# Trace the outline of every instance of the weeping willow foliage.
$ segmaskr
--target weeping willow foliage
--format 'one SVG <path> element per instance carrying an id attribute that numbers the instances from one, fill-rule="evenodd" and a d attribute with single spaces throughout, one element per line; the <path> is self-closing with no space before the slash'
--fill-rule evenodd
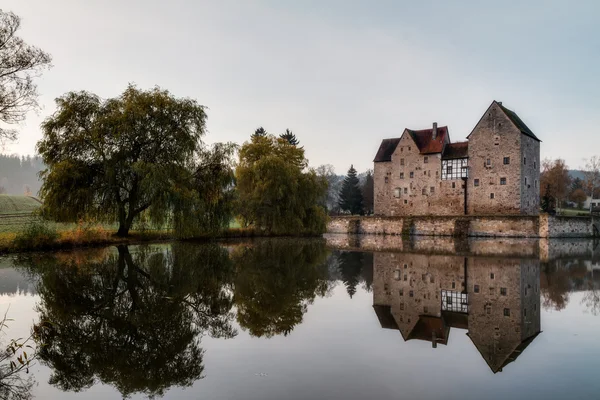
<path id="1" fill-rule="evenodd" d="M 81 218 L 90 218 L 105 222 L 117 222 L 119 226 L 118 235 L 127 236 L 134 222 L 142 215 L 155 225 L 172 224 L 178 234 L 185 236 L 200 230 L 214 232 L 232 217 L 227 202 L 233 179 L 231 160 L 235 145 L 221 143 L 209 149 L 200 141 L 205 132 L 206 116 L 204 108 L 192 99 L 174 97 L 167 91 L 157 88 L 143 91 L 130 84 L 120 97 L 104 100 L 89 92 L 71 92 L 56 100 L 58 110 L 42 124 L 44 137 L 36 146 L 47 168 L 40 173 L 43 183 L 40 193 L 44 201 L 43 214 L 57 221 L 75 221 Z"/>
<path id="2" fill-rule="evenodd" d="M 314 170 L 307 168 L 308 163 L 304 155 L 304 150 L 290 143 L 286 140 L 269 135 L 263 136 L 255 135 L 242 146 L 239 153 L 239 162 L 236 168 L 236 182 L 239 199 L 237 210 L 241 221 L 246 225 L 251 225 L 272 234 L 319 234 L 325 232 L 327 215 L 320 202 L 327 190 L 327 180 L 318 176 Z"/>

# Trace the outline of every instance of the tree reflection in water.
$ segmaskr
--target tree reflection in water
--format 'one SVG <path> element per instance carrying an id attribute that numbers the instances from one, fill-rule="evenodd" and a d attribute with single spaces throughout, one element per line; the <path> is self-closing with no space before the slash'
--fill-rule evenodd
<path id="1" fill-rule="evenodd" d="M 282 239 L 276 240 L 271 239 L 236 248 L 232 254 L 236 269 L 235 286 L 235 302 L 237 309 L 237 319 L 241 327 L 247 329 L 251 335 L 259 337 L 270 337 L 280 334 L 287 335 L 301 322 L 309 304 L 313 302 L 316 296 L 324 296 L 327 292 L 329 283 L 326 262 L 327 251 L 324 240 L 307 240 L 303 241 Z"/>
<path id="2" fill-rule="evenodd" d="M 40 299 L 39 310 L 41 321 L 51 321 L 53 328 L 43 339 L 46 344 L 40 351 L 39 358 L 53 370 L 50 383 L 66 391 L 79 391 L 90 387 L 97 381 L 115 386 L 125 398 L 134 393 L 142 393 L 151 397 L 162 394 L 171 386 L 189 386 L 203 375 L 203 351 L 200 345 L 200 335 L 206 332 L 214 337 L 230 338 L 237 335 L 231 324 L 233 297 L 230 285 L 233 269 L 226 250 L 216 245 L 202 245 L 174 244 L 163 248 L 140 247 L 131 252 L 126 246 L 119 246 L 116 252 L 85 260 L 78 258 L 77 253 L 35 256 L 20 260 L 28 265 L 36 265 L 30 271 L 40 279 L 39 290 Z"/>

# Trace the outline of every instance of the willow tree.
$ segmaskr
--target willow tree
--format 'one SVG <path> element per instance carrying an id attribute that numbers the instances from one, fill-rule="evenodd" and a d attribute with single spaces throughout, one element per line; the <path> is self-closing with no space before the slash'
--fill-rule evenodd
<path id="1" fill-rule="evenodd" d="M 236 175 L 239 206 L 238 211 L 242 222 L 269 233 L 276 234 L 320 234 L 325 230 L 326 212 L 320 203 L 327 191 L 327 181 L 313 170 L 308 168 L 303 149 L 291 144 L 286 140 L 271 135 L 263 136 L 255 136 L 241 147 L 239 154 L 239 162 L 236 168 Z"/>
<path id="2" fill-rule="evenodd" d="M 71 92 L 57 99 L 57 111 L 42 124 L 44 137 L 36 146 L 47 168 L 41 172 L 43 183 L 40 193 L 44 201 L 43 210 L 45 215 L 58 221 L 73 221 L 83 217 L 90 217 L 100 221 L 119 222 L 118 236 L 127 236 L 134 222 L 144 212 L 153 223 L 163 224 L 170 218 L 174 219 L 176 228 L 181 228 L 184 220 L 188 219 L 191 225 L 204 225 L 204 218 L 215 212 L 222 212 L 223 208 L 211 206 L 222 201 L 222 192 L 231 184 L 232 174 L 228 162 L 233 150 L 231 145 L 221 145 L 210 151 L 202 144 L 201 139 L 205 132 L 206 115 L 203 107 L 194 100 L 186 98 L 176 98 L 167 91 L 156 88 L 144 91 L 130 84 L 120 97 L 103 100 L 90 92 Z M 219 224 L 229 218 L 209 218 Z M 207 176 L 206 168 L 218 176 Z"/>

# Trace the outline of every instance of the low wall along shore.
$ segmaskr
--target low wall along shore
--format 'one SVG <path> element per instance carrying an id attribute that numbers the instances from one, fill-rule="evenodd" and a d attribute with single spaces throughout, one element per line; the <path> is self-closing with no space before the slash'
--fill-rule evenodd
<path id="1" fill-rule="evenodd" d="M 360 234 L 448 236 L 469 237 L 515 237 L 538 238 L 577 237 L 589 237 L 600 236 L 600 217 L 560 217 L 543 214 L 539 216 L 426 216 L 404 217 L 354 216 L 345 216 L 331 217 L 327 227 L 327 233 Z"/>

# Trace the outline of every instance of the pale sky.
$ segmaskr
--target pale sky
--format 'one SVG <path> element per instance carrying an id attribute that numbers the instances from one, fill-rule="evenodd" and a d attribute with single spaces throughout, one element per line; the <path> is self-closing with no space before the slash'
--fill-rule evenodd
<path id="1" fill-rule="evenodd" d="M 22 16 L 21 37 L 52 54 L 54 67 L 38 81 L 43 108 L 39 115 L 31 114 L 19 129 L 19 141 L 5 146 L 6 153 L 32 154 L 41 135 L 39 123 L 55 110 L 54 98 L 72 90 L 87 90 L 106 98 L 119 95 L 130 81 L 145 89 L 157 85 L 177 95 L 191 97 L 208 107 L 208 143 L 223 141 L 244 142 L 258 125 L 277 135 L 289 127 L 303 144 L 311 166 L 329 163 L 342 175 L 352 163 L 360 171 L 370 168 L 381 138 L 399 137 L 405 127 L 424 130 L 434 121 L 449 126 L 452 141 L 464 140 L 494 98 L 516 112 L 542 141 L 542 157 L 564 158 L 572 169 L 583 165 L 583 158 L 600 153 L 600 36 L 597 25 L 600 1 L 507 0 L 497 1 L 386 1 L 314 0 L 229 1 L 3 0 L 1 7 Z"/>

